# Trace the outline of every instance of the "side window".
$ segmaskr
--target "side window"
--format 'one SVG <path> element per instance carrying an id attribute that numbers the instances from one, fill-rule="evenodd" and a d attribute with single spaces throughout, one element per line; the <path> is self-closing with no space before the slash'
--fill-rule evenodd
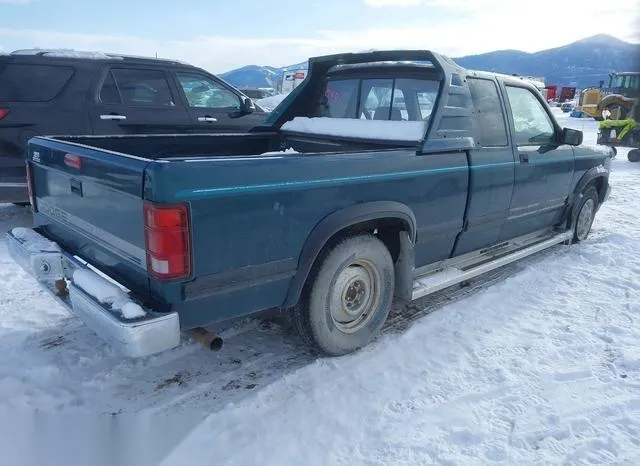
<path id="1" fill-rule="evenodd" d="M 195 73 L 177 73 L 178 79 L 187 99 L 189 106 L 199 108 L 234 109 L 240 109 L 240 97 L 236 94 L 222 86 L 216 82 L 203 75 Z"/>
<path id="2" fill-rule="evenodd" d="M 498 91 L 496 84 L 492 81 L 483 79 L 472 78 L 468 78 L 468 83 L 474 108 L 474 116 L 477 124 L 479 144 L 484 147 L 489 147 L 506 146 L 508 143 L 504 117 L 500 103 Z"/>
<path id="3" fill-rule="evenodd" d="M 172 107 L 175 105 L 164 71 L 139 69 L 129 69 L 119 68 L 111 70 L 111 75 L 119 92 L 119 98 L 124 105 L 139 106 Z M 105 82 L 107 89 L 103 88 L 101 91 L 101 99 L 104 91 L 107 99 L 115 99 L 113 88 L 109 89 L 110 83 L 108 78 Z"/>
<path id="4" fill-rule="evenodd" d="M 514 122 L 515 132 L 515 143 L 518 145 L 538 145 L 553 142 L 555 138 L 555 129 L 547 113 L 542 105 L 529 89 L 524 88 L 507 86 L 507 91 L 510 107 Z"/>
<path id="5" fill-rule="evenodd" d="M 394 106 L 392 111 L 391 100 L 393 88 L 393 79 L 366 79 L 362 81 L 360 97 L 360 108 L 358 112 L 359 118 L 363 118 L 377 120 L 401 120 L 401 112 L 399 107 Z M 394 99 L 394 104 L 400 105 L 400 100 Z"/>
<path id="6" fill-rule="evenodd" d="M 111 72 L 109 72 L 106 77 L 101 89 L 100 94 L 100 102 L 108 104 L 120 104 L 121 100 L 119 92 L 113 76 Z"/>
<path id="7" fill-rule="evenodd" d="M 21 64 L 10 63 L 5 66 L 0 66 L 0 101 L 35 102 L 45 102 L 50 101 L 57 97 L 75 73 L 72 67 L 49 65 Z"/>

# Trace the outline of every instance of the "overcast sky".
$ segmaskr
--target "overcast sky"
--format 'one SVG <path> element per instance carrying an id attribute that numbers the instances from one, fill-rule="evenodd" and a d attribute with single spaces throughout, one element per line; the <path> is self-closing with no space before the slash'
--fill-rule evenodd
<path id="1" fill-rule="evenodd" d="M 248 64 L 280 66 L 301 62 L 314 55 L 371 49 L 428 48 L 454 57 L 503 49 L 517 49 L 531 52 L 563 45 L 590 35 L 607 33 L 631 42 L 640 42 L 640 11 L 637 0 L 614 1 L 598 0 L 321 0 L 190 0 L 184 1 L 128 0 L 0 0 L 0 52 L 23 48 L 68 48 L 178 58 L 218 73 Z"/>

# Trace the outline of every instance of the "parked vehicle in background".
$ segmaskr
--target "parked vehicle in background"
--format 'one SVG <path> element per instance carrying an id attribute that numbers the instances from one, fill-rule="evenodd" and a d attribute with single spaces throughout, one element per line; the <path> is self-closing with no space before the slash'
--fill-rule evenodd
<path id="1" fill-rule="evenodd" d="M 599 129 L 597 141 L 600 144 L 615 148 L 617 146 L 624 146 L 632 148 L 627 155 L 629 161 L 634 162 L 640 161 L 640 98 L 633 99 L 622 96 L 618 94 L 612 94 L 604 98 L 602 102 L 610 101 L 610 103 L 616 102 L 620 107 L 624 109 L 626 115 L 626 119 L 610 119 L 606 118 L 599 123 Z M 603 109 L 603 116 L 608 117 L 608 108 Z"/>
<path id="2" fill-rule="evenodd" d="M 560 106 L 561 110 L 565 113 L 568 113 L 572 111 L 575 107 L 575 102 L 573 101 L 566 101 L 568 102 L 563 102 Z"/>
<path id="3" fill-rule="evenodd" d="M 284 71 L 281 80 L 279 92 L 281 94 L 285 94 L 289 93 L 294 90 L 297 86 L 301 84 L 306 77 L 308 73 L 308 69 L 299 69 L 297 70 Z"/>
<path id="4" fill-rule="evenodd" d="M 603 87 L 603 82 L 601 82 L 599 87 L 592 87 L 584 89 L 581 93 L 577 109 L 598 121 L 603 120 L 602 112 L 606 109 L 611 120 L 622 120 L 626 118 L 632 105 L 625 105 L 625 103 L 640 98 L 640 72 L 637 71 L 629 72 L 620 72 L 610 73 L 610 77 L 608 87 Z"/>
<path id="5" fill-rule="evenodd" d="M 288 94 L 278 94 L 258 100 L 256 103 L 262 108 L 269 112 L 275 109 L 284 99 Z"/>
<path id="6" fill-rule="evenodd" d="M 576 87 L 572 86 L 565 86 L 561 88 L 561 89 L 559 97 L 559 103 L 561 104 L 568 101 L 572 101 L 575 99 L 576 91 Z"/>
<path id="7" fill-rule="evenodd" d="M 537 88 L 521 78 L 465 70 L 446 57 L 426 51 L 393 51 L 335 55 L 311 59 L 308 78 L 282 101 L 262 125 L 243 135 L 174 135 L 107 137 L 37 137 L 30 140 L 28 161 L 35 229 L 15 229 L 7 235 L 12 258 L 33 274 L 91 328 L 129 356 L 142 356 L 177 346 L 183 330 L 210 348 L 220 348 L 220 340 L 204 327 L 277 308 L 290 316 L 302 339 L 322 353 L 336 356 L 354 351 L 372 341 L 385 322 L 393 300 L 410 302 L 563 242 L 578 242 L 587 238 L 598 209 L 608 197 L 612 150 L 582 146 L 582 132 L 560 126 Z"/>
<path id="8" fill-rule="evenodd" d="M 112 135 L 123 134 L 244 132 L 261 123 L 267 114 L 246 96 L 215 76 L 197 67 L 173 60 L 65 50 L 35 50 L 17 50 L 7 55 L 0 55 L 0 202 L 28 202 L 24 167 L 27 141 L 34 136 L 58 134 L 73 135 Z"/>
<path id="9" fill-rule="evenodd" d="M 245 95 L 249 97 L 255 101 L 269 97 L 274 95 L 274 90 L 271 88 L 241 88 L 240 91 Z"/>

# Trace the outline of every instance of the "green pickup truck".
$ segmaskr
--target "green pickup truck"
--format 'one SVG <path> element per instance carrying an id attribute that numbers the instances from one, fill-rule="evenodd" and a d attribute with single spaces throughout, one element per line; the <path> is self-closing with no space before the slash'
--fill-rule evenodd
<path id="1" fill-rule="evenodd" d="M 9 231 L 8 242 L 12 256 L 100 336 L 130 357 L 144 356 L 175 347 L 185 332 L 214 350 L 222 345 L 214 330 L 221 322 L 274 309 L 289 314 L 302 339 L 323 354 L 342 355 L 367 345 L 382 328 L 393 301 L 417 299 L 558 244 L 585 240 L 599 208 L 608 197 L 611 148 L 582 146 L 582 132 L 560 127 L 537 89 L 522 79 L 463 69 L 447 58 L 429 51 L 389 51 L 326 56 L 311 59 L 308 77 L 259 126 L 244 134 L 188 134 L 36 137 L 29 142 L 27 169 L 35 228 Z"/>

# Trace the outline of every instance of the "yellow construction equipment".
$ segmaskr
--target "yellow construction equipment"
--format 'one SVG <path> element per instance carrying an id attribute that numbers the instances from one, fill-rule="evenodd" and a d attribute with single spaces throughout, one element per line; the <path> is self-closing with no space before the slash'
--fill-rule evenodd
<path id="1" fill-rule="evenodd" d="M 621 72 L 617 73 L 610 73 L 610 79 L 608 88 L 598 87 L 585 88 L 581 93 L 577 109 L 599 121 L 603 120 L 603 112 L 606 111 L 607 119 L 616 120 L 622 120 L 626 118 L 635 100 L 640 97 L 640 72 Z"/>

